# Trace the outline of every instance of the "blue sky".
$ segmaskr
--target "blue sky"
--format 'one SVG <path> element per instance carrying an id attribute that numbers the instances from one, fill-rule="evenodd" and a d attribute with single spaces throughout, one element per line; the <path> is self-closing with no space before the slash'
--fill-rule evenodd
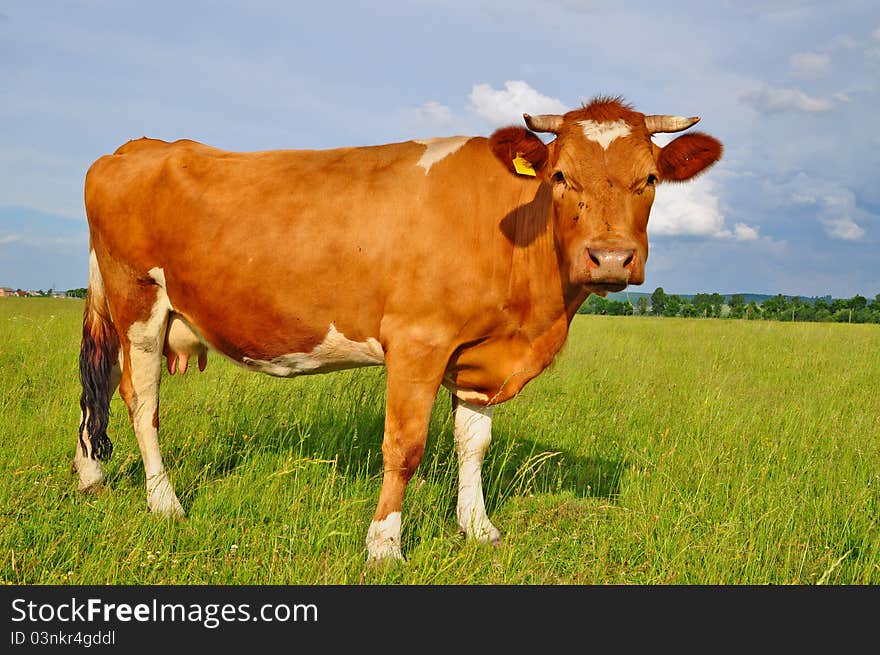
<path id="1" fill-rule="evenodd" d="M 90 163 L 133 137 L 190 138 L 228 149 L 315 148 L 372 144 L 451 134 L 487 135 L 500 125 L 521 121 L 521 113 L 562 112 L 600 94 L 622 95 L 640 111 L 702 116 L 699 127 L 725 142 L 725 159 L 691 185 L 660 186 L 650 224 L 651 250 L 643 292 L 662 285 L 670 294 L 714 291 L 874 297 L 880 290 L 880 5 L 873 1 L 618 2 L 611 0 L 325 3 L 251 2 L 107 2 L 0 2 L 0 286 L 67 289 L 86 285 L 88 239 L 82 199 L 83 178 Z"/>

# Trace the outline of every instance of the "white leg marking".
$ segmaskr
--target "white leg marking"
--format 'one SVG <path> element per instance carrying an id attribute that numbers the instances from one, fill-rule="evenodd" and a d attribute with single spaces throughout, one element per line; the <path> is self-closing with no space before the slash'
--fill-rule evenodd
<path id="1" fill-rule="evenodd" d="M 471 137 L 458 136 L 456 137 L 442 137 L 419 140 L 415 142 L 426 146 L 425 150 L 416 165 L 423 167 L 426 175 L 432 166 L 446 157 L 454 153 L 464 145 Z"/>
<path id="2" fill-rule="evenodd" d="M 628 123 L 621 119 L 616 121 L 611 121 L 599 122 L 592 120 L 583 120 L 577 122 L 582 126 L 583 132 L 587 139 L 597 142 L 603 149 L 607 149 L 612 141 L 618 138 L 627 136 L 631 133 L 631 129 Z"/>
<path id="3" fill-rule="evenodd" d="M 456 407 L 454 417 L 454 434 L 459 461 L 459 475 L 457 516 L 459 525 L 468 538 L 472 538 L 482 543 L 498 543 L 501 539 L 501 534 L 490 522 L 486 513 L 481 476 L 481 466 L 484 455 L 491 441 L 491 424 L 492 408 L 472 404 L 459 400 Z"/>
<path id="4" fill-rule="evenodd" d="M 156 302 L 147 321 L 133 323 L 128 333 L 131 344 L 129 355 L 131 366 L 132 396 L 132 421 L 144 465 L 146 480 L 147 504 L 150 511 L 169 517 L 183 518 L 184 512 L 165 471 L 158 444 L 158 430 L 154 425 L 154 419 L 158 406 L 159 383 L 161 375 L 161 356 L 167 318 L 171 308 L 165 291 L 160 287 Z"/>
<path id="5" fill-rule="evenodd" d="M 78 490 L 82 492 L 89 493 L 95 492 L 99 490 L 103 482 L 104 478 L 102 463 L 98 460 L 91 458 L 91 443 L 89 437 L 88 430 L 85 428 L 82 437 L 86 445 L 87 455 L 83 455 L 81 444 L 77 440 L 74 459 L 74 467 L 77 472 L 79 477 Z M 85 417 L 89 416 L 89 410 L 85 409 Z M 81 423 L 82 425 L 83 414 L 81 411 Z M 115 388 L 111 387 L 111 396 Z"/>
<path id="6" fill-rule="evenodd" d="M 401 512 L 392 512 L 383 520 L 372 522 L 367 533 L 366 542 L 368 553 L 367 562 L 377 562 L 387 560 L 404 560 L 400 546 Z"/>

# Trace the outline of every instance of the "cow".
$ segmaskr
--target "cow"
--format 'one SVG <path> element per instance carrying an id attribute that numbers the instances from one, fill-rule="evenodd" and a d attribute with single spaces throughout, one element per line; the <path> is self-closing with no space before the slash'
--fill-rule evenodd
<path id="1" fill-rule="evenodd" d="M 380 364 L 386 368 L 386 407 L 382 445 L 383 477 L 377 506 L 365 537 L 368 562 L 401 560 L 401 513 L 405 490 L 423 455 L 430 412 L 441 386 L 450 391 L 459 474 L 456 522 L 468 539 L 496 544 L 502 536 L 486 514 L 480 467 L 490 442 L 493 407 L 510 399 L 551 364 L 565 342 L 573 316 L 591 292 L 603 295 L 645 281 L 648 218 L 658 183 L 688 181 L 721 158 L 722 143 L 703 132 L 684 133 L 661 148 L 651 135 L 685 131 L 700 118 L 641 114 L 620 98 L 599 97 L 563 115 L 524 115 L 525 126 L 501 127 L 490 136 L 433 138 L 374 146 L 316 150 L 226 151 L 193 141 L 132 140 L 97 160 L 87 171 L 84 197 L 90 232 L 89 279 L 80 353 L 81 417 L 74 463 L 81 492 L 99 489 L 113 447 L 107 431 L 110 398 L 117 389 L 127 407 L 145 467 L 147 508 L 156 515 L 181 518 L 185 515 L 158 450 L 159 393 L 163 354 L 170 373 L 184 372 L 192 356 L 203 370 L 209 348 L 246 369 L 284 378 Z"/>

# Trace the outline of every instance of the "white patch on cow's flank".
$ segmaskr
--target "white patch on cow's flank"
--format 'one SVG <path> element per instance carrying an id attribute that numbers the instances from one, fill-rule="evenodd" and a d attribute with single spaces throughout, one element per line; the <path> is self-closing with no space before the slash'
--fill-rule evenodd
<path id="1" fill-rule="evenodd" d="M 457 517 L 459 525 L 468 537 L 483 543 L 497 542 L 501 538 L 500 533 L 491 523 L 486 513 L 481 476 L 481 466 L 484 455 L 491 441 L 491 427 L 492 407 L 479 406 L 460 401 L 455 408 L 454 421 L 454 433 L 459 462 L 459 475 Z"/>
<path id="2" fill-rule="evenodd" d="M 582 120 L 577 122 L 582 126 L 583 133 L 587 139 L 597 142 L 603 149 L 607 149 L 612 141 L 618 138 L 628 136 L 631 132 L 631 126 L 625 121 L 621 119 L 615 121 L 610 121 L 600 122 L 592 120 Z"/>
<path id="3" fill-rule="evenodd" d="M 423 167 L 427 175 L 432 165 L 452 154 L 462 147 L 471 137 L 458 136 L 456 137 L 440 137 L 414 141 L 427 147 L 426 148 L 416 165 Z"/>
<path id="4" fill-rule="evenodd" d="M 331 322 L 328 332 L 323 341 L 307 353 L 292 353 L 278 356 L 269 361 L 244 357 L 241 362 L 248 367 L 278 377 L 289 377 L 305 374 L 313 374 L 366 366 L 381 365 L 385 362 L 384 351 L 377 339 L 370 337 L 364 343 L 347 339 Z"/>
<path id="5" fill-rule="evenodd" d="M 367 534 L 366 541 L 369 562 L 374 562 L 391 559 L 404 560 L 400 546 L 401 512 L 391 512 L 384 519 L 377 521 L 372 521 Z"/>

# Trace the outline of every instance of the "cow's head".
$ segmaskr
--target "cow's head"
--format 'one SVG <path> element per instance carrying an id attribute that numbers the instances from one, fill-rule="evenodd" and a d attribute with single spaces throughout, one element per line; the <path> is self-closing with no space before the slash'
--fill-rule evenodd
<path id="1" fill-rule="evenodd" d="M 651 134 L 683 131 L 700 119 L 661 115 L 647 116 L 635 111 L 618 99 L 599 98 L 585 106 L 562 115 L 523 116 L 530 131 L 520 127 L 509 127 L 498 130 L 490 139 L 492 150 L 512 173 L 528 175 L 530 170 L 551 189 L 556 243 L 564 273 L 571 284 L 582 285 L 596 292 L 621 290 L 629 284 L 643 284 L 648 251 L 647 224 L 656 185 L 662 182 L 682 182 L 694 177 L 722 157 L 722 144 L 710 135 L 695 133 L 680 136 L 662 148 L 652 142 Z M 546 146 L 533 132 L 555 133 L 558 137 Z"/>

